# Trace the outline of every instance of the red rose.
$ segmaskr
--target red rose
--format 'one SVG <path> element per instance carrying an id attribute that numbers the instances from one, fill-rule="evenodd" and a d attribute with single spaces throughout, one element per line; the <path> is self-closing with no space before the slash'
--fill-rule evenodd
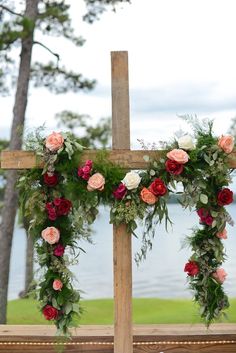
<path id="1" fill-rule="evenodd" d="M 189 261 L 189 262 L 185 264 L 184 271 L 185 273 L 186 271 L 189 276 L 194 276 L 198 274 L 199 272 L 199 268 L 198 264 L 194 261 Z"/>
<path id="2" fill-rule="evenodd" d="M 44 184 L 45 184 L 50 187 L 53 187 L 57 185 L 59 181 L 58 179 L 58 175 L 55 173 L 50 173 L 46 172 L 43 176 L 43 178 Z"/>
<path id="3" fill-rule="evenodd" d="M 217 198 L 217 202 L 219 206 L 229 205 L 229 204 L 233 202 L 233 193 L 230 189 L 226 188 L 223 189 L 218 192 Z"/>
<path id="4" fill-rule="evenodd" d="M 58 205 L 56 209 L 57 211 L 57 215 L 60 216 L 64 216 L 68 215 L 72 207 L 72 205 L 71 201 L 63 198 L 60 199 L 60 204 Z"/>
<path id="5" fill-rule="evenodd" d="M 90 177 L 93 162 L 90 160 L 88 160 L 84 163 L 86 164 L 82 167 L 79 167 L 77 172 L 78 176 L 87 181 Z"/>
<path id="6" fill-rule="evenodd" d="M 64 255 L 65 247 L 61 244 L 57 244 L 54 249 L 53 254 L 56 256 L 60 257 Z"/>
<path id="7" fill-rule="evenodd" d="M 85 163 L 85 165 L 90 167 L 90 170 L 92 168 L 92 164 L 93 164 L 92 160 L 87 160 Z"/>
<path id="8" fill-rule="evenodd" d="M 54 206 L 52 202 L 47 202 L 45 208 L 47 209 L 45 210 L 49 210 L 53 208 L 54 208 Z"/>
<path id="9" fill-rule="evenodd" d="M 52 306 L 51 305 L 47 305 L 43 308 L 42 312 L 46 320 L 53 320 L 57 318 L 58 314 L 58 310 Z"/>
<path id="10" fill-rule="evenodd" d="M 197 213 L 200 218 L 201 222 L 206 224 L 210 226 L 213 222 L 213 218 L 210 214 L 208 210 L 204 208 L 201 208 L 197 210 Z"/>
<path id="11" fill-rule="evenodd" d="M 123 198 L 126 194 L 127 193 L 127 189 L 125 185 L 122 183 L 120 183 L 116 190 L 113 192 L 113 196 L 118 200 L 124 199 Z"/>
<path id="12" fill-rule="evenodd" d="M 212 225 L 213 221 L 213 218 L 210 214 L 206 217 L 205 222 L 208 226 Z"/>
<path id="13" fill-rule="evenodd" d="M 78 176 L 81 177 L 83 176 L 83 168 L 81 167 L 79 167 L 77 173 Z"/>
<path id="14" fill-rule="evenodd" d="M 164 183 L 160 178 L 156 178 L 151 184 L 149 188 L 150 191 L 156 196 L 162 196 L 166 194 L 167 190 L 167 189 Z"/>
<path id="15" fill-rule="evenodd" d="M 48 211 L 48 216 L 49 220 L 54 221 L 57 219 L 57 215 L 56 210 L 57 209 L 53 208 L 49 210 Z"/>
<path id="16" fill-rule="evenodd" d="M 59 198 L 55 198 L 53 201 L 53 203 L 56 207 L 60 205 L 61 203 L 61 198 L 57 197 Z"/>
<path id="17" fill-rule="evenodd" d="M 179 164 L 178 162 L 168 159 L 167 160 L 165 164 L 166 170 L 171 174 L 175 175 L 179 175 L 183 172 L 184 168 L 184 165 L 183 164 Z"/>

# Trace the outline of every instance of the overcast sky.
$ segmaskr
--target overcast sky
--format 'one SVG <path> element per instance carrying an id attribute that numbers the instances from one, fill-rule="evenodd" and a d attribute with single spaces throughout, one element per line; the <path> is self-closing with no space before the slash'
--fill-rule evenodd
<path id="1" fill-rule="evenodd" d="M 86 43 L 81 49 L 74 49 L 73 45 L 59 38 L 47 40 L 47 45 L 55 52 L 60 53 L 62 63 L 69 68 L 80 71 L 84 76 L 98 81 L 96 89 L 90 93 L 52 95 L 44 89 L 31 89 L 27 111 L 27 128 L 36 127 L 45 123 L 49 131 L 56 128 L 54 114 L 64 109 L 89 114 L 94 117 L 95 123 L 101 116 L 111 116 L 110 77 L 110 50 L 129 50 L 130 93 L 131 99 L 131 139 L 133 147 L 138 147 L 136 140 L 141 138 L 151 142 L 170 139 L 175 131 L 180 128 L 184 129 L 188 127 L 177 116 L 181 114 L 197 114 L 199 118 L 209 117 L 215 119 L 215 134 L 226 133 L 230 125 L 230 120 L 236 116 L 236 48 L 235 44 L 236 28 L 235 14 L 236 10 L 236 0 L 132 0 L 132 5 L 122 5 L 116 13 L 106 12 L 96 24 L 88 25 L 80 20 L 85 9 L 83 0 L 71 0 L 73 20 L 77 33 L 85 37 Z M 8 136 L 12 118 L 13 96 L 1 98 L 0 137 Z M 34 48 L 34 58 L 40 58 L 44 61 L 54 60 L 42 47 Z"/>

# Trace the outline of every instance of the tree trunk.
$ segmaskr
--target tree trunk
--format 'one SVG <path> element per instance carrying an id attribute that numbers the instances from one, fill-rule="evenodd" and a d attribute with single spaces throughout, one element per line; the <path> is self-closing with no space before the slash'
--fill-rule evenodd
<path id="1" fill-rule="evenodd" d="M 25 272 L 25 286 L 24 290 L 19 293 L 19 298 L 24 298 L 28 297 L 28 295 L 29 291 L 33 289 L 32 284 L 33 279 L 34 261 L 34 242 L 33 237 L 28 234 L 29 224 L 28 220 L 24 216 L 23 221 L 23 225 L 25 229 L 26 233 L 26 238 L 27 243 L 26 250 Z"/>
<path id="2" fill-rule="evenodd" d="M 26 263 L 25 282 L 25 294 L 26 296 L 31 286 L 31 284 L 33 280 L 33 268 L 34 250 L 34 242 L 32 237 L 28 235 L 27 238 L 27 242 L 26 259 Z"/>
<path id="3" fill-rule="evenodd" d="M 2 221 L 0 229 L 0 243 L 1 245 L 0 260 L 0 324 L 6 324 L 6 314 L 9 276 L 10 259 L 14 224 L 17 208 L 17 201 L 18 197 L 15 189 L 15 185 L 17 178 L 17 170 L 12 170 L 7 173 L 7 178 L 6 189 L 4 199 L 4 205 L 2 213 Z M 33 43 L 34 25 L 31 32 L 24 38 L 22 40 L 19 71 L 17 85 L 14 108 L 13 111 L 13 121 L 11 131 L 10 150 L 21 149 L 26 107 L 30 75 L 31 61 Z M 38 4 L 39 0 L 26 0 L 26 7 L 24 16 L 26 17 L 34 23 L 38 12 Z"/>

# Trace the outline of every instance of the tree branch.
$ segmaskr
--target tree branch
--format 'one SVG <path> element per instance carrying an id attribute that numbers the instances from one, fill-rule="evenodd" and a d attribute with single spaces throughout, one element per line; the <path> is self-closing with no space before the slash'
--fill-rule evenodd
<path id="1" fill-rule="evenodd" d="M 34 41 L 33 44 L 37 44 L 41 46 L 48 51 L 57 58 L 57 63 L 60 59 L 60 58 L 59 54 L 53 52 L 52 50 L 42 43 L 38 41 Z"/>
<path id="2" fill-rule="evenodd" d="M 15 12 L 9 8 L 3 5 L 0 5 L 0 9 L 1 7 L 2 9 L 7 11 L 12 14 L 17 16 L 24 17 L 22 14 Z"/>

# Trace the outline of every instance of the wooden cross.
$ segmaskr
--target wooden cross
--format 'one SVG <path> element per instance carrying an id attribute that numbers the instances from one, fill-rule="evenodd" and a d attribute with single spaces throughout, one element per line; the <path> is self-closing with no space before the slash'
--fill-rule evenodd
<path id="1" fill-rule="evenodd" d="M 143 158 L 144 155 L 154 156 L 158 159 L 158 151 L 130 151 L 130 130 L 129 107 L 128 57 L 128 53 L 124 51 L 120 52 L 111 52 L 112 79 L 112 151 L 110 151 L 108 158 L 113 162 L 118 163 L 127 169 L 145 169 L 147 165 Z M 128 233 L 124 224 L 118 227 L 113 226 L 113 243 L 114 289 L 115 315 L 114 320 L 114 353 L 133 353 L 132 306 L 132 257 L 131 234 Z M 1 157 L 1 168 L 6 169 L 28 169 L 36 166 L 41 167 L 43 162 L 37 161 L 34 153 L 25 151 L 3 151 Z M 93 159 L 97 151 L 87 151 L 83 153 L 82 161 L 89 159 Z M 230 167 L 236 168 L 236 151 L 230 156 Z"/>

